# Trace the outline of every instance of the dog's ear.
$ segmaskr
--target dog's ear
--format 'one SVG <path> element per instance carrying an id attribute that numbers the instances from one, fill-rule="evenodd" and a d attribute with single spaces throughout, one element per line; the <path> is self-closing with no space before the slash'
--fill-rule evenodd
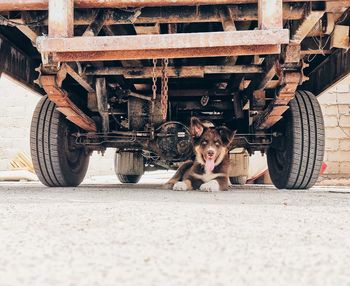
<path id="1" fill-rule="evenodd" d="M 232 130 L 225 126 L 220 126 L 222 127 L 218 127 L 217 130 L 219 133 L 222 139 L 223 143 L 227 146 L 231 144 L 233 140 L 236 133 L 236 131 L 232 131 Z"/>
<path id="2" fill-rule="evenodd" d="M 190 129 L 191 135 L 197 138 L 199 138 L 203 133 L 205 127 L 204 126 L 200 120 L 200 119 L 196 117 L 192 117 L 191 120 L 191 124 Z"/>

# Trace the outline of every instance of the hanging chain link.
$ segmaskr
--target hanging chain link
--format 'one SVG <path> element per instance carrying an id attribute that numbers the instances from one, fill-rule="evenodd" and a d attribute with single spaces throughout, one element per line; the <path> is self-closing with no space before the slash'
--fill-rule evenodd
<path id="1" fill-rule="evenodd" d="M 169 82 L 168 75 L 168 69 L 169 61 L 168 59 L 164 59 L 161 61 L 162 65 L 162 70 L 161 91 L 161 109 L 163 121 L 167 119 L 168 101 L 168 90 L 169 92 L 168 83 Z M 157 96 L 157 59 L 153 59 L 153 68 L 152 79 L 153 83 L 152 88 L 153 95 L 152 100 L 152 115 L 154 111 L 154 107 Z"/>
<path id="2" fill-rule="evenodd" d="M 167 120 L 168 102 L 168 90 L 169 92 L 168 83 L 169 82 L 168 75 L 168 68 L 169 60 L 167 59 L 163 59 L 162 62 L 162 89 L 161 100 L 162 114 L 163 120 Z"/>
<path id="3" fill-rule="evenodd" d="M 153 59 L 153 72 L 152 77 L 153 83 L 152 87 L 153 95 L 153 101 L 155 101 L 157 96 L 157 59 Z"/>

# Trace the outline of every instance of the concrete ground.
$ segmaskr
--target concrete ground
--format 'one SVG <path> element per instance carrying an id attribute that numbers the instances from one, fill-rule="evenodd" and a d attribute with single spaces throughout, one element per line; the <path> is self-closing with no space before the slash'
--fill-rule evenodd
<path id="1" fill-rule="evenodd" d="M 47 189 L 36 183 L 1 183 L 0 188 L 0 285 L 46 285 L 104 285 L 301 285 L 350 285 L 350 188 L 317 188 L 310 191 L 276 191 L 273 187 L 259 186 L 239 187 L 223 193 L 177 192 L 163 190 L 157 185 L 143 185 L 133 186 L 86 184 L 79 188 L 57 189 Z"/>

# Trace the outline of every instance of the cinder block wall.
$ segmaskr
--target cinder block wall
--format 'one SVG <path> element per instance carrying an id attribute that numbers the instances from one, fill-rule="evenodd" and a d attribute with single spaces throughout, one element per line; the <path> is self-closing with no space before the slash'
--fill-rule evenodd
<path id="1" fill-rule="evenodd" d="M 318 98 L 321 104 L 324 116 L 326 129 L 326 149 L 325 160 L 328 167 L 323 177 L 330 178 L 350 178 L 350 77 L 348 77 L 329 91 Z"/>

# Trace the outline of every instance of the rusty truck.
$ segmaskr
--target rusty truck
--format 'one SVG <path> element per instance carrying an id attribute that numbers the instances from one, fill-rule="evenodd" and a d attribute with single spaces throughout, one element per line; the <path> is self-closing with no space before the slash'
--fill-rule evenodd
<path id="1" fill-rule="evenodd" d="M 116 148 L 115 171 L 122 183 L 136 183 L 147 169 L 174 169 L 192 156 L 192 140 L 188 126 L 192 115 L 238 131 L 230 149 L 240 148 L 251 154 L 255 152 L 266 153 L 271 178 L 274 185 L 281 189 L 309 189 L 318 179 L 324 154 L 325 139 L 323 116 L 316 97 L 350 73 L 349 36 L 349 13 L 350 1 L 248 0 L 0 0 L 0 71 L 42 95 L 33 115 L 30 139 L 32 157 L 35 170 L 41 182 L 51 187 L 80 185 L 86 173 L 92 151 L 104 152 L 108 148 Z"/>

